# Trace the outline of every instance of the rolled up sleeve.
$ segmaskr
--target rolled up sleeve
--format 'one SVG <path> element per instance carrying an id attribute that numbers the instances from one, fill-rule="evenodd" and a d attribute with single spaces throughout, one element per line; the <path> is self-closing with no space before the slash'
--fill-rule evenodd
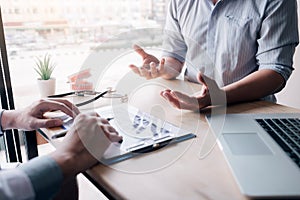
<path id="1" fill-rule="evenodd" d="M 299 43 L 298 29 L 297 10 L 297 0 L 279 0 L 277 1 L 270 1 L 266 7 L 265 17 L 262 23 L 261 29 L 259 33 L 260 38 L 258 40 L 258 49 L 256 57 L 259 65 L 259 70 L 266 69 L 270 69 L 275 71 L 282 75 L 286 82 L 294 69 L 293 66 L 293 58 L 297 44 Z"/>
<path id="2" fill-rule="evenodd" d="M 178 5 L 177 7 L 178 2 L 175 0 L 171 0 L 169 5 L 164 32 L 163 49 L 163 51 L 162 56 L 167 57 L 171 57 L 176 59 L 180 61 L 180 62 L 184 62 L 185 60 L 187 49 L 186 42 L 185 44 L 184 38 L 181 32 L 177 17 L 177 11 Z"/>

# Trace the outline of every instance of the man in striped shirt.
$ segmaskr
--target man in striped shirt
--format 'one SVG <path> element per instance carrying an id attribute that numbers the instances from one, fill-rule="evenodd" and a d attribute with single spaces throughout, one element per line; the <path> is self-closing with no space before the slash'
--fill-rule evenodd
<path id="1" fill-rule="evenodd" d="M 279 92 L 285 85 L 293 69 L 293 57 L 298 40 L 297 0 L 254 0 L 250 1 L 236 0 L 191 0 L 185 1 L 171 0 L 168 11 L 164 34 L 163 57 L 160 62 L 156 57 L 146 53 L 141 47 L 135 46 L 135 50 L 143 57 L 143 67 L 129 66 L 134 72 L 148 79 L 159 77 L 170 79 L 177 77 L 186 65 L 185 76 L 188 80 L 201 83 L 204 87 L 200 94 L 191 96 L 176 91 L 168 90 L 162 91 L 161 95 L 176 107 L 181 109 L 198 110 L 211 104 L 210 93 L 225 93 L 227 104 L 261 99 L 276 102 L 274 93 Z M 205 80 L 213 79 L 217 81 L 219 87 L 209 86 Z"/>

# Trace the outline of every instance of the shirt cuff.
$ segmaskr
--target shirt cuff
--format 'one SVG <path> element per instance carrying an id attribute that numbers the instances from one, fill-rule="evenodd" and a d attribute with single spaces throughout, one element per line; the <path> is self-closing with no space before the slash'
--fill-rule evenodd
<path id="1" fill-rule="evenodd" d="M 3 131 L 1 121 L 2 123 L 2 118 L 3 112 L 6 110 L 3 109 L 1 110 L 0 111 L 0 136 L 4 135 L 3 134 Z"/>
<path id="2" fill-rule="evenodd" d="M 170 57 L 174 58 L 183 63 L 185 62 L 185 58 L 179 55 L 180 54 L 172 53 L 167 51 L 163 51 L 162 56 L 163 57 Z"/>
<path id="3" fill-rule="evenodd" d="M 25 199 L 34 199 L 35 195 L 34 191 L 32 187 L 31 182 L 27 175 L 22 171 L 18 169 L 13 169 L 11 170 L 2 170 L 0 173 L 0 199 L 12 199 L 16 200 Z"/>
<path id="4" fill-rule="evenodd" d="M 63 180 L 63 175 L 61 170 L 57 163 L 49 156 L 45 156 L 41 157 L 38 157 L 33 159 L 28 162 L 21 165 L 18 168 L 27 174 L 31 182 L 36 195 L 36 200 L 43 199 L 49 199 L 53 197 L 59 190 L 62 184 Z"/>
<path id="5" fill-rule="evenodd" d="M 269 69 L 277 72 L 278 73 L 284 78 L 285 82 L 289 79 L 290 75 L 292 74 L 293 68 L 279 65 L 260 65 L 259 68 L 259 70 L 265 69 Z"/>

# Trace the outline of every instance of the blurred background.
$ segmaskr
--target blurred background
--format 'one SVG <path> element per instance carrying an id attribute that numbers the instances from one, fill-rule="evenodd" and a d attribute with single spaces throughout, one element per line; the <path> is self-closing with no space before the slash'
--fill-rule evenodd
<path id="1" fill-rule="evenodd" d="M 15 98 L 17 100 L 24 100 L 28 94 L 37 91 L 36 81 L 37 75 L 34 70 L 34 65 L 35 57 L 41 57 L 47 54 L 52 55 L 57 62 L 57 68 L 54 72 L 54 75 L 58 81 L 67 81 L 67 76 L 78 71 L 86 58 L 92 50 L 102 51 L 108 54 L 117 51 L 122 48 L 129 48 L 133 40 L 146 46 L 160 46 L 162 41 L 162 37 L 161 31 L 164 25 L 167 8 L 168 0 L 88 0 L 84 1 L 78 0 L 67 0 L 63 1 L 57 0 L 0 0 L 1 9 L 3 17 L 8 55 Z M 283 91 L 277 94 L 278 102 L 293 107 L 300 108 L 300 98 L 297 98 L 298 91 L 297 88 L 300 84 L 300 74 L 299 70 L 300 58 L 300 54 L 298 50 L 295 55 L 295 70 L 287 85 Z M 148 31 L 125 34 L 135 29 L 149 29 Z"/>
<path id="2" fill-rule="evenodd" d="M 68 76 L 79 71 L 88 56 L 95 50 L 99 51 L 103 56 L 118 55 L 126 49 L 130 52 L 132 43 L 137 43 L 141 44 L 145 47 L 149 47 L 159 48 L 162 43 L 162 30 L 164 26 L 167 9 L 169 0 L 63 0 L 0 0 L 0 3 L 5 34 L 12 83 L 16 107 L 22 107 L 26 106 L 39 97 L 37 82 L 38 75 L 34 70 L 36 57 L 42 57 L 46 54 L 51 55 L 57 65 L 53 73 L 60 88 L 64 88 L 64 92 L 68 92 Z M 279 103 L 300 109 L 299 87 L 300 83 L 300 51 L 298 46 L 294 59 L 294 71 L 285 88 L 281 92 L 276 95 Z M 127 64 L 141 62 L 138 56 L 128 56 L 122 58 L 122 64 L 120 64 L 108 79 L 115 80 L 113 76 L 117 73 L 122 73 L 128 69 Z M 3 149 L 3 142 L 0 138 L 0 149 Z M 0 157 L 0 160 L 5 159 Z"/>

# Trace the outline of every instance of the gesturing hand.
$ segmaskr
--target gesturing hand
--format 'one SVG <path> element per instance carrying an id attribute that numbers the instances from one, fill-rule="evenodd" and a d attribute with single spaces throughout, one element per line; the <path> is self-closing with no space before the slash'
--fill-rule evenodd
<path id="1" fill-rule="evenodd" d="M 137 66 L 132 64 L 128 66 L 132 69 L 132 71 L 135 73 L 141 76 L 141 77 L 145 77 L 147 80 L 150 79 L 156 78 L 162 76 L 165 72 L 165 59 L 163 59 L 160 61 L 154 56 L 145 52 L 140 46 L 136 45 L 133 46 L 133 47 L 136 52 L 141 56 L 143 60 L 143 64 L 142 67 L 137 67 Z"/>
<path id="2" fill-rule="evenodd" d="M 201 73 L 199 71 L 198 78 L 198 82 L 202 84 L 203 85 L 200 94 L 194 96 L 190 96 L 177 91 L 172 91 L 174 90 L 167 89 L 161 92 L 161 96 L 171 103 L 174 107 L 181 109 L 197 111 L 212 104 L 212 103 L 217 104 L 222 104 L 225 99 L 225 95 L 224 91 L 220 89 L 215 81 L 207 77 Z M 215 99 L 212 99 L 212 95 L 213 97 Z M 213 102 L 211 101 L 214 100 Z"/>

